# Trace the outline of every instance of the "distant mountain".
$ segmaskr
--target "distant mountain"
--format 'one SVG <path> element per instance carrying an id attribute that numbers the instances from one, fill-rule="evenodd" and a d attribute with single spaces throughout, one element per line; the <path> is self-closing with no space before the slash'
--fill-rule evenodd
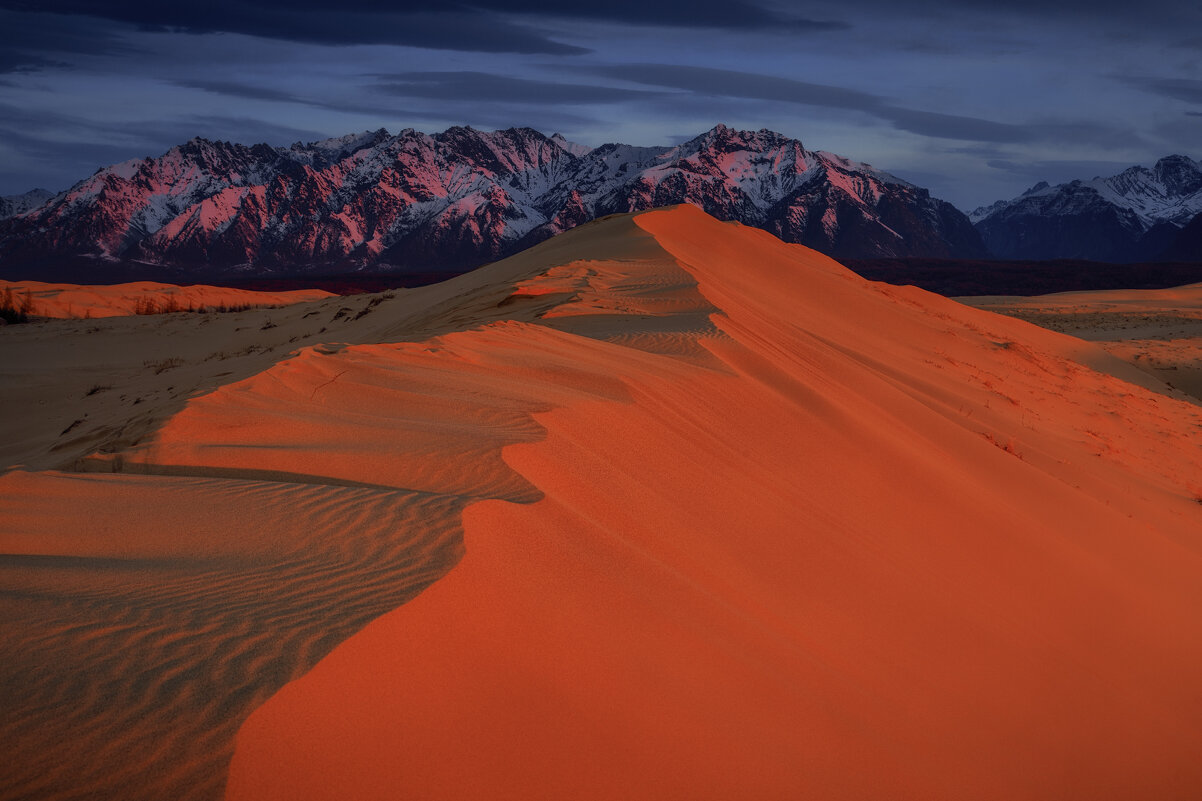
<path id="1" fill-rule="evenodd" d="M 1157 260 L 1174 242 L 1180 229 L 1202 211 L 1202 164 L 1182 155 L 1173 155 L 1160 159 L 1150 170 L 1136 165 L 1114 176 L 1051 186 L 1043 181 L 1015 199 L 976 209 L 970 216 L 992 255 L 1005 259 L 1039 259 L 1070 258 L 1120 262 Z"/>
<path id="2" fill-rule="evenodd" d="M 53 271 L 68 262 L 100 274 L 124 263 L 201 274 L 315 274 L 362 270 L 464 270 L 507 255 L 600 215 L 689 202 L 724 220 L 737 220 L 838 257 L 981 257 L 985 252 L 979 236 L 963 213 L 918 187 L 869 166 L 828 153 L 806 151 L 801 142 L 770 131 L 736 131 L 721 125 L 674 148 L 613 144 L 591 149 L 523 127 L 488 133 L 457 126 L 434 136 L 408 129 L 394 136 L 383 130 L 285 148 L 194 139 L 156 158 L 134 160 L 102 169 L 32 213 L 0 221 L 0 263 L 4 272 Z"/>
<path id="3" fill-rule="evenodd" d="M 23 194 L 10 196 L 0 196 L 0 220 L 28 212 L 44 204 L 53 197 L 55 193 L 42 189 L 35 189 Z"/>

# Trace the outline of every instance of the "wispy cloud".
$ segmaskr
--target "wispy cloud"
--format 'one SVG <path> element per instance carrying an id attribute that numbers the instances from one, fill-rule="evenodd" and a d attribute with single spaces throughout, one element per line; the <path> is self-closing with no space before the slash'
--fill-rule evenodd
<path id="1" fill-rule="evenodd" d="M 680 28 L 719 28 L 729 30 L 771 30 L 795 33 L 846 30 L 853 26 L 836 15 L 823 20 L 791 13 L 787 6 L 770 6 L 744 0 L 658 0 L 654 3 L 643 0 L 607 0 L 603 2 L 566 2 L 549 4 L 543 0 L 473 0 L 467 5 L 496 12 L 594 20 L 626 25 Z"/>
<path id="2" fill-rule="evenodd" d="M 534 105 L 557 105 L 604 104 L 652 98 L 663 93 L 603 86 L 536 80 L 471 71 L 414 71 L 410 72 L 370 75 L 379 81 L 377 89 L 398 96 L 456 102 L 510 102 Z"/>
<path id="3" fill-rule="evenodd" d="M 617 65 L 577 67 L 577 71 L 621 80 L 638 84 L 675 89 L 703 95 L 758 99 L 846 109 L 866 110 L 882 106 L 884 102 L 879 96 L 846 88 L 754 73 L 695 66 L 643 63 Z"/>
<path id="4" fill-rule="evenodd" d="M 972 117 L 917 110 L 893 105 L 884 97 L 850 88 L 753 73 L 704 67 L 642 63 L 593 67 L 581 66 L 578 71 L 645 85 L 658 86 L 699 95 L 762 100 L 864 112 L 890 124 L 895 128 L 931 137 L 971 141 L 1018 142 L 1029 140 L 1034 134 L 1027 127 Z"/>
<path id="5" fill-rule="evenodd" d="M 97 18 L 124 23 L 141 32 L 178 32 L 194 34 L 235 33 L 263 38 L 328 45 L 387 44 L 472 52 L 568 55 L 587 53 L 587 49 L 555 41 L 535 27 L 465 6 L 442 6 L 440 10 L 414 9 L 366 0 L 347 0 L 339 3 L 283 2 L 272 0 L 214 0 L 204 3 L 97 3 L 90 0 L 40 0 L 36 4 L 22 0 L 0 0 L 0 8 L 60 15 L 75 18 Z"/>
<path id="6" fill-rule="evenodd" d="M 1153 94 L 1195 104 L 1202 104 L 1202 80 L 1183 78 L 1172 78 L 1137 76 L 1121 76 L 1120 80 L 1129 85 Z"/>
<path id="7" fill-rule="evenodd" d="M 73 65 L 66 59 L 70 55 L 134 55 L 138 51 L 122 38 L 117 27 L 111 24 L 97 24 L 80 18 L 40 13 L 17 13 L 0 10 L 0 73 L 25 73 L 48 69 L 67 69 Z M 10 5 L 0 1 L 0 9 Z"/>

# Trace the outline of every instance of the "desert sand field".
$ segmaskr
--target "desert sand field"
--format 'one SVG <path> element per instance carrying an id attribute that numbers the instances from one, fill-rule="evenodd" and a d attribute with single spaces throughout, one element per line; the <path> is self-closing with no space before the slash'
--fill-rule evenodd
<path id="1" fill-rule="evenodd" d="M 1202 785 L 1202 407 L 1132 354 L 914 289 L 867 282 L 820 254 L 683 206 L 593 221 L 522 254 L 436 286 L 239 312 L 59 320 L 0 328 L 0 528 L 0 738 L 6 752 L 0 794 L 5 799 L 1043 799 L 1195 799 Z"/>
<path id="2" fill-rule="evenodd" d="M 1097 343 L 1108 352 L 1133 364 L 1202 401 L 1202 283 L 1169 289 L 1058 293 L 1036 297 L 977 297 L 959 299 L 972 306 L 1011 316 Z"/>
<path id="3" fill-rule="evenodd" d="M 0 281 L 0 293 L 8 292 L 16 300 L 29 299 L 31 315 L 62 319 L 86 319 L 154 313 L 165 311 L 182 311 L 253 306 L 280 306 L 332 297 L 332 293 L 315 289 L 274 292 L 262 292 L 204 285 L 179 286 L 145 281 L 102 286 L 90 286 L 32 281 Z"/>

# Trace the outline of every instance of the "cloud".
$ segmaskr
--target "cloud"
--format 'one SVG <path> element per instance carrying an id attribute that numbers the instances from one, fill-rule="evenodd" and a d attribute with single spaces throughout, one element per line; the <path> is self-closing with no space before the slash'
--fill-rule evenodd
<path id="1" fill-rule="evenodd" d="M 235 82 L 224 81 L 187 79 L 171 81 L 174 85 L 195 89 L 211 93 L 256 100 L 263 100 L 311 105 L 311 102 L 291 93 L 264 87 L 258 87 Z"/>
<path id="2" fill-rule="evenodd" d="M 864 110 L 883 106 L 883 100 L 878 96 L 845 88 L 753 73 L 704 67 L 644 63 L 593 67 L 579 67 L 580 71 L 640 84 L 676 89 L 705 95 L 768 100 L 837 108 Z"/>
<path id="3" fill-rule="evenodd" d="M 412 10 L 368 0 L 349 0 L 340 3 L 282 2 L 275 0 L 213 0 L 205 3 L 155 2 L 97 3 L 91 0 L 0 0 L 0 8 L 21 11 L 38 11 L 74 19 L 89 17 L 124 23 L 144 32 L 170 32 L 196 34 L 235 33 L 264 38 L 327 45 L 387 44 L 472 52 L 566 55 L 584 54 L 589 50 L 555 41 L 534 27 L 515 23 L 498 15 L 462 7 L 436 11 Z"/>
<path id="4" fill-rule="evenodd" d="M 1194 104 L 1202 104 L 1202 80 L 1182 78 L 1165 78 L 1131 76 L 1118 78 L 1123 82 L 1149 93 Z"/>
<path id="5" fill-rule="evenodd" d="M 1194 3 L 1184 3 L 1179 0 L 1145 0 L 1139 3 L 1117 0 L 1009 0 L 1001 4 L 995 0 L 959 0 L 954 7 L 957 14 L 971 13 L 1010 20 L 1018 23 L 1057 22 L 1122 26 L 1135 22 L 1140 30 L 1167 29 L 1188 30 L 1177 25 L 1190 21 L 1202 23 L 1202 10 Z M 949 5 L 945 0 L 911 0 L 903 5 L 891 0 L 840 0 L 826 4 L 854 16 L 883 12 L 900 13 L 910 17 L 936 17 L 942 19 L 948 17 Z M 811 3 L 810 7 L 822 7 L 823 3 Z"/>
<path id="6" fill-rule="evenodd" d="M 190 115 L 167 120 L 135 119 L 124 122 L 101 123 L 70 115 L 0 103 L 0 146 L 12 158 L 0 158 L 0 194 L 16 194 L 40 185 L 52 190 L 63 189 L 93 173 L 97 168 L 132 159 L 164 153 L 173 146 L 196 136 L 253 144 L 261 142 L 276 144 L 320 140 L 328 135 L 322 132 L 266 122 L 246 117 L 214 115 Z"/>
<path id="7" fill-rule="evenodd" d="M 704 67 L 655 64 L 630 64 L 598 67 L 577 67 L 579 71 L 651 86 L 659 86 L 700 95 L 762 100 L 858 111 L 869 114 L 899 129 L 930 137 L 968 141 L 1011 143 L 1028 141 L 1038 134 L 1028 126 L 998 122 L 972 117 L 910 109 L 893 105 L 881 96 L 849 88 L 752 73 Z"/>
<path id="8" fill-rule="evenodd" d="M 414 71 L 391 74 L 377 74 L 369 76 L 383 80 L 377 87 L 391 95 L 454 102 L 518 103 L 532 105 L 571 105 L 604 104 L 655 97 L 663 93 L 590 85 L 574 84 L 526 79 L 471 71 Z"/>
<path id="9" fill-rule="evenodd" d="M 1115 175 L 1132 166 L 1131 162 L 1108 160 L 1063 160 L 1017 161 L 1006 159 L 990 159 L 986 163 L 989 167 L 1033 182 L 1044 181 L 1054 185 L 1080 179 L 1086 181 L 1096 177 L 1107 177 Z"/>
<path id="10" fill-rule="evenodd" d="M 333 111 L 378 116 L 389 111 L 378 103 L 370 103 L 353 100 L 349 94 L 345 94 L 336 100 L 326 100 L 298 95 L 285 91 L 233 81 L 198 79 L 178 79 L 170 81 L 171 85 L 192 89 L 228 97 L 251 100 L 294 104 Z"/>
<path id="11" fill-rule="evenodd" d="M 1030 126 L 1002 123 L 971 117 L 886 106 L 872 112 L 879 117 L 892 123 L 896 128 L 928 137 L 995 143 L 1016 143 L 1029 141 L 1039 133 Z"/>
<path id="12" fill-rule="evenodd" d="M 121 38 L 115 26 L 48 14 L 29 13 L 29 14 L 0 11 L 0 73 L 26 73 L 49 69 L 64 69 L 72 67 L 63 57 L 68 54 L 96 55 L 109 54 L 132 54 L 137 51 Z M 0 9 L 6 5 L 0 1 Z"/>
<path id="13" fill-rule="evenodd" d="M 17 74 L 30 73 L 49 68 L 65 68 L 70 66 L 64 62 L 48 58 L 42 55 L 20 50 L 6 50 L 0 51 L 0 74 Z"/>
<path id="14" fill-rule="evenodd" d="M 801 17 L 759 4 L 742 0 L 658 0 L 654 3 L 643 0 L 607 0 L 603 2 L 562 2 L 551 5 L 543 0 L 473 0 L 466 6 L 488 9 L 492 11 L 555 17 L 587 19 L 641 26 L 657 26 L 677 28 L 719 28 L 729 30 L 774 30 L 794 32 L 843 30 L 852 27 L 841 19 L 819 20 Z"/>
<path id="15" fill-rule="evenodd" d="M 179 29 L 195 32 L 236 32 L 271 38 L 327 41 L 329 37 L 352 36 L 361 44 L 377 41 L 367 21 L 385 22 L 399 18 L 415 21 L 442 16 L 462 25 L 481 19 L 490 26 L 512 16 L 602 21 L 630 25 L 680 28 L 765 29 L 793 32 L 843 30 L 851 26 L 840 19 L 812 19 L 746 0 L 659 0 L 651 4 L 642 0 L 608 0 L 598 3 L 549 3 L 544 0 L 472 0 L 429 3 L 383 3 L 378 0 L 345 0 L 334 6 L 324 0 L 211 0 L 205 3 L 122 2 L 101 4 L 91 0 L 2 0 L 0 7 L 18 10 L 101 17 L 132 24 L 146 30 Z M 533 40 L 539 37 L 534 30 L 505 21 L 496 36 L 520 34 Z M 323 36 L 310 21 L 320 19 L 334 24 Z M 533 51 L 518 50 L 509 52 L 553 52 L 541 49 Z M 543 39 L 541 47 L 554 46 Z"/>

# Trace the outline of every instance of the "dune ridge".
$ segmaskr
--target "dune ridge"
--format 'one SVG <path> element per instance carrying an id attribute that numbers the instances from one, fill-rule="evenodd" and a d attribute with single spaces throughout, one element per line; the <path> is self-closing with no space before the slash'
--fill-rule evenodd
<path id="1" fill-rule="evenodd" d="M 720 334 L 701 343 L 717 362 L 709 365 L 528 327 L 507 344 L 535 365 L 552 346 L 621 378 L 631 401 L 582 397 L 535 414 L 547 437 L 504 447 L 504 461 L 545 495 L 533 505 L 484 500 L 465 509 L 465 557 L 415 600 L 375 621 L 254 712 L 240 731 L 226 798 L 647 798 L 1131 798 L 1189 798 L 1202 783 L 1194 755 L 1202 742 L 1196 677 L 1202 664 L 1202 559 L 1198 409 L 1155 380 L 1086 343 L 909 289 L 867 284 L 829 260 L 683 208 L 634 218 L 697 284 Z"/>
<path id="2" fill-rule="evenodd" d="M 625 398 L 620 381 L 547 352 L 536 371 L 511 361 L 486 333 L 466 336 L 455 331 L 495 316 L 501 341 L 527 338 L 525 323 L 562 299 L 515 291 L 518 283 L 562 262 L 554 242 L 532 259 L 514 260 L 472 277 L 386 299 L 333 299 L 311 306 L 220 316 L 199 333 L 167 318 L 100 321 L 95 331 L 73 322 L 50 323 L 50 333 L 71 344 L 75 334 L 116 338 L 128 346 L 123 386 L 170 396 L 159 402 L 136 403 L 79 391 L 89 379 L 70 375 L 89 355 L 52 352 L 36 326 L 13 331 L 12 352 L 46 383 L 37 403 L 110 414 L 101 430 L 20 439 L 15 419 L 9 458 L 51 470 L 12 470 L 0 477 L 0 603 L 6 644 L 21 656 L 0 666 L 0 736 L 13 747 L 0 798 L 219 798 L 236 730 L 247 713 L 368 621 L 409 599 L 452 566 L 460 554 L 463 507 L 484 497 L 529 504 L 542 495 L 499 459 L 502 446 L 543 435 L 530 413 L 578 396 Z M 336 327 L 340 338 L 388 344 L 321 343 L 286 352 L 286 344 L 224 360 L 203 356 L 219 341 L 313 341 L 318 320 Z M 180 364 L 162 375 L 137 367 L 139 351 L 173 341 Z M 604 242 L 609 232 L 589 252 L 625 258 L 641 254 L 639 241 Z M 74 407 L 52 388 L 73 386 Z M 653 341 L 673 328 L 661 317 Z M 604 269 L 604 258 L 572 271 Z M 574 239 L 597 238 L 586 227 Z"/>
<path id="3" fill-rule="evenodd" d="M 1094 345 L 915 290 L 868 283 L 819 254 L 684 207 L 594 222 L 472 275 L 382 302 L 338 300 L 262 313 L 298 346 L 255 355 L 227 376 L 196 360 L 197 394 L 161 405 L 128 440 L 92 439 L 57 450 L 35 437 L 10 452 L 25 464 L 87 472 L 13 470 L 0 477 L 0 548 L 6 641 L 28 656 L 0 669 L 0 731 L 22 769 L 5 797 L 238 798 L 1067 798 L 1188 798 L 1202 780 L 1192 755 L 1202 743 L 1196 678 L 1202 665 L 1201 455 L 1202 412 L 1160 381 Z"/>

